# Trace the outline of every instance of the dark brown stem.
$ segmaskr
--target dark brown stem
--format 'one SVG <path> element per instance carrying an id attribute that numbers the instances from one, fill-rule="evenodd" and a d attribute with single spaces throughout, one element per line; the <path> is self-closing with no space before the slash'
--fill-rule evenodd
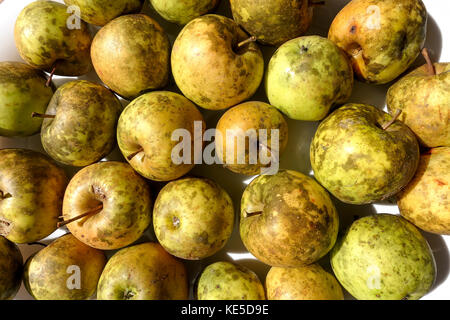
<path id="1" fill-rule="evenodd" d="M 78 220 L 90 215 L 96 214 L 102 210 L 103 208 L 103 204 L 102 204 L 97 207 L 86 212 L 78 216 L 63 222 L 58 222 L 57 226 L 60 227 L 64 226 Z"/>
<path id="2" fill-rule="evenodd" d="M 138 154 L 144 151 L 143 147 L 142 149 L 141 147 L 139 150 L 133 153 L 128 156 L 127 155 L 127 160 L 130 161 Z"/>
<path id="3" fill-rule="evenodd" d="M 54 119 L 55 117 L 55 115 L 41 114 L 42 113 L 33 112 L 31 116 L 34 118 L 45 118 Z"/>
<path id="4" fill-rule="evenodd" d="M 0 191 L 0 200 L 6 199 L 12 197 L 12 195 L 8 193 L 4 193 L 1 189 Z"/>
<path id="5" fill-rule="evenodd" d="M 397 109 L 391 120 L 387 123 L 382 126 L 383 131 L 384 130 L 387 130 L 398 118 L 402 112 L 402 110 L 401 109 Z"/>
<path id="6" fill-rule="evenodd" d="M 250 217 L 260 215 L 264 213 L 262 211 L 252 212 L 248 213 L 250 212 L 245 211 L 245 217 Z"/>
<path id="7" fill-rule="evenodd" d="M 430 76 L 432 76 L 436 75 L 436 71 L 432 61 L 429 55 L 427 48 L 423 48 L 422 53 L 422 54 L 426 61 L 427 65 L 427 71 Z"/>
<path id="8" fill-rule="evenodd" d="M 254 42 L 258 39 L 254 36 L 251 36 L 251 37 L 237 44 L 237 48 L 239 49 L 249 43 Z"/>
<path id="9" fill-rule="evenodd" d="M 55 62 L 51 71 L 48 79 L 46 83 L 46 87 L 50 87 L 51 83 L 53 77 L 57 67 L 57 63 Z"/>
<path id="10" fill-rule="evenodd" d="M 313 7 L 321 6 L 326 4 L 326 1 L 311 1 L 310 0 L 309 5 Z"/>
<path id="11" fill-rule="evenodd" d="M 44 247 L 48 247 L 46 246 L 48 245 L 40 242 L 32 242 L 30 243 L 26 243 L 29 245 L 39 245 Z"/>

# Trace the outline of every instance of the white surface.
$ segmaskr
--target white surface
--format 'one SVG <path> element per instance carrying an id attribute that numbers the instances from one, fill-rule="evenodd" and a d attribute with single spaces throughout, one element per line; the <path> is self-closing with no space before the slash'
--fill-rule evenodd
<path id="1" fill-rule="evenodd" d="M 428 32 L 426 46 L 430 51 L 433 60 L 443 62 L 450 62 L 450 41 L 444 42 L 445 34 L 450 31 L 450 23 L 448 16 L 450 9 L 450 2 L 446 0 L 423 0 L 429 12 Z M 309 158 L 309 146 L 317 126 L 316 122 L 303 122 L 289 120 L 289 145 L 281 159 L 281 167 L 300 171 L 306 174 L 311 174 L 311 169 Z M 263 282 L 269 268 L 256 260 L 245 249 L 240 239 L 236 220 L 236 225 L 232 238 L 224 249 L 212 257 L 202 261 L 194 262 L 186 262 L 192 281 L 200 270 L 211 262 L 221 260 L 236 260 L 257 272 Z M 22 61 L 14 44 L 13 32 L 15 20 L 22 8 L 32 1 L 28 0 L 4 0 L 0 5 L 0 61 Z M 450 237 L 425 234 L 433 250 L 438 268 L 437 281 L 432 291 L 422 299 L 450 299 L 449 255 Z M 233 198 L 237 214 L 239 206 L 241 194 L 251 178 L 234 174 L 219 166 L 198 166 L 193 170 L 192 174 L 209 177 L 220 183 L 230 194 Z M 341 218 L 341 225 L 345 226 L 353 221 L 354 216 L 362 216 L 376 213 L 398 213 L 398 207 L 388 202 L 362 206 L 355 206 L 344 204 L 335 199 L 335 203 Z M 339 10 L 349 1 L 345 0 L 327 0 L 326 6 L 315 9 L 314 23 L 306 34 L 318 34 L 326 37 L 330 23 Z M 381 108 L 385 107 L 385 96 L 388 85 L 380 86 L 369 85 L 356 81 L 353 94 L 349 102 L 359 102 L 372 104 Z M 17 147 L 28 148 L 43 151 L 38 134 L 32 137 L 17 139 L 0 138 L 0 148 L 11 147 Z M 163 20 L 151 9 L 146 9 L 147 13 L 161 23 L 173 42 L 180 28 Z M 213 128 L 223 112 L 211 112 L 202 110 L 209 128 Z M 21 249 L 25 259 L 34 252 L 40 249 L 40 245 L 20 245 Z M 228 0 L 222 0 L 218 13 L 230 16 Z M 252 100 L 266 101 L 263 84 Z M 262 47 L 267 62 L 274 51 L 274 48 Z M 31 298 L 22 287 L 16 299 L 27 299 Z M 80 78 L 98 81 L 98 77 L 92 72 Z M 153 233 L 150 228 L 140 242 L 150 239 L 154 239 Z M 74 78 L 57 78 L 54 84 L 58 86 Z M 59 230 L 43 242 L 48 242 L 66 231 Z M 122 159 L 120 153 L 116 150 L 108 159 Z M 413 66 L 423 65 L 424 61 L 420 56 Z M 154 198 L 160 185 L 154 184 Z M 70 174 L 76 171 L 72 168 L 66 168 Z M 169 87 L 170 90 L 178 90 L 174 87 Z M 327 265 L 326 258 L 322 264 Z"/>

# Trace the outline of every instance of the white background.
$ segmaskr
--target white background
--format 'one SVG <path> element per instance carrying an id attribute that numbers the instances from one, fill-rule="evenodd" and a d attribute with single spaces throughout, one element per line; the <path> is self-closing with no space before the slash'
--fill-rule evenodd
<path id="1" fill-rule="evenodd" d="M 446 0 L 423 0 L 429 13 L 428 29 L 426 45 L 430 52 L 433 60 L 443 62 L 450 62 L 450 41 L 443 41 L 449 37 L 444 35 L 450 32 L 450 21 L 448 16 L 450 12 L 450 2 Z M 309 146 L 317 126 L 318 122 L 305 122 L 289 120 L 289 144 L 281 159 L 281 167 L 300 171 L 306 174 L 312 174 L 309 159 Z M 192 262 L 186 262 L 192 283 L 200 270 L 213 261 L 224 260 L 238 260 L 242 264 L 255 270 L 263 282 L 269 268 L 256 260 L 246 251 L 240 239 L 236 220 L 236 225 L 232 238 L 224 249 L 212 257 L 202 261 Z M 15 46 L 13 34 L 15 20 L 19 12 L 32 0 L 4 0 L 0 5 L 0 61 L 22 61 Z M 450 299 L 449 254 L 450 236 L 441 236 L 424 233 L 434 253 L 438 269 L 436 284 L 431 292 L 422 299 Z M 198 166 L 193 170 L 192 174 L 209 177 L 220 183 L 231 195 L 238 213 L 241 194 L 251 178 L 234 174 L 218 166 Z M 344 204 L 334 199 L 341 218 L 341 225 L 345 226 L 352 222 L 355 216 L 363 216 L 375 213 L 398 213 L 398 207 L 391 202 L 379 203 L 371 205 L 355 206 Z M 316 8 L 312 27 L 308 30 L 307 34 L 318 34 L 326 37 L 330 23 L 339 10 L 349 1 L 345 0 L 327 0 L 325 6 Z M 368 103 L 381 108 L 385 108 L 385 95 L 389 85 L 377 86 L 365 84 L 357 81 L 350 102 Z M 18 147 L 27 148 L 43 151 L 38 134 L 34 137 L 10 139 L 0 137 L 0 148 L 9 147 Z M 144 11 L 157 20 L 169 34 L 172 42 L 174 40 L 180 28 L 161 19 L 150 7 Z M 212 112 L 202 110 L 209 128 L 213 128 L 223 112 Z M 25 259 L 31 254 L 41 248 L 39 245 L 19 245 Z M 229 7 L 228 0 L 222 0 L 217 12 L 231 17 Z M 266 101 L 263 85 L 251 100 Z M 264 46 L 263 51 L 267 63 L 275 49 Z M 31 299 L 23 287 L 15 299 Z M 154 239 L 153 232 L 150 228 L 140 242 Z M 56 77 L 55 83 L 57 86 L 74 79 Z M 107 159 L 123 160 L 117 149 Z M 99 81 L 95 73 L 91 73 L 79 78 Z M 59 230 L 42 242 L 47 242 L 67 231 Z M 152 184 L 155 198 L 161 184 Z M 424 60 L 419 56 L 413 67 L 424 64 Z M 329 265 L 326 258 L 320 262 L 329 270 Z M 77 170 L 73 168 L 66 168 L 69 174 L 73 174 Z M 176 87 L 172 85 L 165 89 L 177 91 Z"/>

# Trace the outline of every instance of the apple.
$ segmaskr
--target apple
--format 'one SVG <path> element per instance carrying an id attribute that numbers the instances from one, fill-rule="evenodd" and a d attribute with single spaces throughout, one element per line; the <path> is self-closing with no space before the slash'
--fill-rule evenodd
<path id="1" fill-rule="evenodd" d="M 23 258 L 21 252 L 17 246 L 13 243 L 2 236 L 0 236 L 0 300 L 9 300 L 14 298 L 18 291 L 20 287 L 22 280 Z"/>
<path id="2" fill-rule="evenodd" d="M 190 21 L 212 10 L 219 4 L 220 0 L 153 0 L 149 0 L 155 10 L 167 21 L 181 25 L 185 25 Z"/>

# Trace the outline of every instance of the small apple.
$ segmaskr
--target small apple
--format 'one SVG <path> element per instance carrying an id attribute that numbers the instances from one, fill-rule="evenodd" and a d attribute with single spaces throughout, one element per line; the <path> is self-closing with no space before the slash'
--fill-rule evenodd
<path id="1" fill-rule="evenodd" d="M 188 300 L 188 285 L 187 272 L 183 263 L 170 255 L 157 243 L 144 243 L 123 249 L 114 254 L 105 267 L 98 284 L 97 297 L 100 300 Z"/>
<path id="2" fill-rule="evenodd" d="M 325 188 L 341 201 L 352 204 L 365 204 L 389 198 L 399 192 L 412 178 L 417 168 L 419 160 L 419 148 L 417 140 L 414 134 L 405 124 L 374 106 L 361 104 L 347 104 L 335 111 L 320 124 L 311 144 L 310 154 L 311 162 L 315 177 Z"/>
<path id="3" fill-rule="evenodd" d="M 38 300 L 85 300 L 90 298 L 94 294 L 101 274 L 106 262 L 105 254 L 101 251 L 90 247 L 79 241 L 72 234 L 67 234 L 55 240 L 49 245 L 37 253 L 28 260 L 26 264 L 24 278 L 25 286 L 31 295 Z"/>
<path id="4" fill-rule="evenodd" d="M 198 178 L 185 178 L 168 183 L 160 192 L 156 200 L 153 213 L 154 229 L 159 242 L 170 254 L 183 259 L 192 260 L 199 260 L 211 256 L 223 248 L 230 237 L 234 226 L 234 210 L 232 200 L 226 191 L 216 183 L 208 179 Z"/>
<path id="5" fill-rule="evenodd" d="M 221 110 L 235 105 L 251 97 L 257 90 L 262 80 L 264 71 L 264 61 L 261 51 L 253 38 L 249 39 L 245 32 L 232 20 L 222 16 L 210 14 L 197 18 L 185 26 L 178 36 L 174 44 L 171 57 L 173 76 L 179 88 L 186 97 L 202 108 L 213 110 Z"/>
<path id="6" fill-rule="evenodd" d="M 97 163 L 84 168 L 77 173 L 69 183 L 64 197 L 63 208 L 63 215 L 64 221 L 58 225 L 66 225 L 71 233 L 81 241 L 92 247 L 103 250 L 111 250 L 124 247 L 139 239 L 151 222 L 151 210 L 152 202 L 149 187 L 144 179 L 140 176 L 126 163 L 112 161 Z"/>
<path id="7" fill-rule="evenodd" d="M 280 267 L 297 267 L 313 263 L 321 258 L 333 247 L 338 233 L 339 217 L 328 193 L 316 182 L 315 180 L 294 170 L 280 171 L 274 175 L 261 175 L 253 180 L 244 191 L 241 202 L 240 236 L 245 246 L 256 258 L 269 265 Z"/>
<path id="8" fill-rule="evenodd" d="M 22 149 L 1 149 L 0 154 L 0 235 L 15 243 L 25 243 L 37 241 L 46 237 L 56 230 L 58 218 L 61 213 L 62 204 L 64 193 L 67 183 L 67 178 L 64 170 L 60 168 L 48 157 L 38 152 Z"/>

